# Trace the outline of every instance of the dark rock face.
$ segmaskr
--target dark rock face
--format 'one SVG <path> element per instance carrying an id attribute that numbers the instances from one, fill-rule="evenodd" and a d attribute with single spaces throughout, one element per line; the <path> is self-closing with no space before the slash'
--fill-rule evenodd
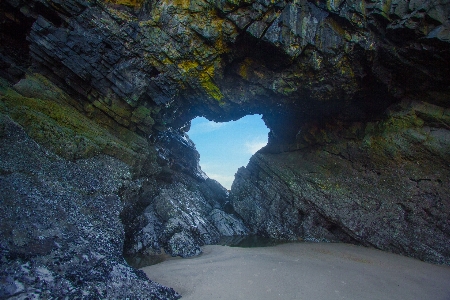
<path id="1" fill-rule="evenodd" d="M 333 124 L 333 128 L 327 132 L 326 140 L 317 140 L 318 145 L 302 150 L 279 154 L 259 153 L 254 156 L 247 167 L 239 169 L 232 187 L 232 204 L 254 233 L 274 238 L 299 239 L 310 241 L 342 241 L 361 244 L 411 256 L 436 263 L 449 264 L 450 246 L 450 224 L 448 218 L 450 204 L 448 200 L 449 190 L 450 133 L 447 128 L 449 121 L 448 111 L 436 110 L 433 116 L 424 112 L 438 108 L 417 103 L 409 103 L 390 113 L 381 121 L 375 123 Z"/>
<path id="2" fill-rule="evenodd" d="M 294 3 L 285 1 L 240 3 L 222 2 L 214 5 L 200 1 L 157 2 L 150 7 L 138 5 L 134 8 L 87 1 L 69 1 L 54 8 L 51 1 L 33 2 L 7 1 L 3 6 L 17 12 L 24 11 L 29 19 L 33 20 L 27 40 L 30 45 L 30 57 L 34 68 L 43 72 L 81 101 L 78 105 L 88 113 L 101 111 L 125 127 L 149 133 L 155 128 L 181 127 L 194 116 L 201 114 L 216 120 L 235 119 L 249 113 L 262 112 L 277 144 L 284 139 L 293 138 L 304 120 L 342 114 L 341 118 L 367 118 L 381 112 L 400 97 L 420 96 L 422 100 L 438 103 L 448 95 L 448 4 L 444 1 L 420 1 L 406 5 L 399 1 L 367 3 L 363 1 L 316 2 L 303 0 Z"/>
<path id="3" fill-rule="evenodd" d="M 70 162 L 48 152 L 28 137 L 21 127 L 2 114 L 0 118 L 1 138 L 0 152 L 2 159 L 0 163 L 0 215 L 2 222 L 0 229 L 1 241 L 1 279 L 0 297 L 32 298 L 36 297 L 53 298 L 65 297 L 76 298 L 121 298 L 128 297 L 158 299 L 177 299 L 178 295 L 173 290 L 161 286 L 148 280 L 142 272 L 134 270 L 125 263 L 122 256 L 122 246 L 124 238 L 124 230 L 119 218 L 123 205 L 118 194 L 119 190 L 127 187 L 132 180 L 129 166 L 115 159 L 104 156 Z"/>
<path id="4" fill-rule="evenodd" d="M 449 263 L 449 166 L 450 6 L 447 0 L 425 1 L 310 1 L 225 1 L 67 0 L 6 0 L 0 2 L 0 113 L 6 116 L 0 128 L 2 176 L 2 244 L 3 296 L 19 293 L 52 293 L 82 297 L 122 297 L 127 289 L 128 297 L 161 298 L 177 296 L 170 290 L 154 285 L 126 266 L 121 257 L 123 240 L 125 253 L 159 253 L 162 249 L 174 255 L 189 256 L 199 254 L 204 243 L 214 243 L 220 235 L 255 233 L 278 238 L 356 242 L 438 263 Z M 270 129 L 269 144 L 239 171 L 230 196 L 216 183 L 206 178 L 198 165 L 198 154 L 185 133 L 193 116 L 205 116 L 216 121 L 234 120 L 248 114 L 260 113 Z M 15 210 L 40 212 L 41 218 L 17 219 Z M 13 124 L 8 117 L 23 128 L 18 139 L 10 134 Z M 40 280 L 34 283 L 25 281 L 27 272 Z M 121 287 L 114 285 L 122 275 L 127 278 Z M 98 266 L 99 275 L 84 265 Z M 28 150 L 32 159 L 20 160 Z M 9 274 L 20 272 L 19 281 Z M 23 148 L 16 142 L 26 141 Z"/>

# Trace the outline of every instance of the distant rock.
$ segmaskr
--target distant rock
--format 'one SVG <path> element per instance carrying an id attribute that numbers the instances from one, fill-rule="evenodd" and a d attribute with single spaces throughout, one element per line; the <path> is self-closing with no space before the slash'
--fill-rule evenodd
<path id="1" fill-rule="evenodd" d="M 222 210 L 216 209 L 211 211 L 210 216 L 211 221 L 217 229 L 222 236 L 241 236 L 248 235 L 249 231 L 241 219 L 232 214 L 228 214 Z"/>
<path id="2" fill-rule="evenodd" d="M 216 182 L 209 179 L 199 182 L 191 177 L 178 173 L 170 174 L 171 183 L 156 182 L 144 184 L 142 193 L 138 202 L 147 204 L 143 212 L 137 211 L 134 219 L 128 217 L 124 224 L 128 224 L 129 231 L 128 235 L 130 239 L 126 244 L 125 253 L 131 255 L 139 253 L 146 254 L 160 254 L 162 249 L 173 256 L 189 257 L 200 254 L 202 245 L 217 243 L 221 236 L 242 235 L 248 233 L 247 229 L 238 216 L 224 212 L 222 205 L 218 200 L 227 198 L 224 188 Z M 214 185 L 216 191 L 223 194 L 210 193 Z"/>

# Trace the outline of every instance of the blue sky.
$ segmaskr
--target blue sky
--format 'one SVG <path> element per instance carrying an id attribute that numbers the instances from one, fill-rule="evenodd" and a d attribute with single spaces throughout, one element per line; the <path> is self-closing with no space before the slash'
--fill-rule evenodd
<path id="1" fill-rule="evenodd" d="M 198 117 L 192 120 L 191 124 L 191 128 L 187 133 L 196 146 L 197 151 L 200 153 L 200 165 L 203 171 L 211 178 L 216 180 L 222 184 L 225 188 L 230 189 L 237 169 L 242 166 L 246 166 L 250 158 L 254 153 L 267 144 L 268 134 L 269 130 L 265 125 L 260 115 L 248 115 L 236 121 L 232 121 L 223 123 L 217 123 L 210 121 L 203 117 Z"/>

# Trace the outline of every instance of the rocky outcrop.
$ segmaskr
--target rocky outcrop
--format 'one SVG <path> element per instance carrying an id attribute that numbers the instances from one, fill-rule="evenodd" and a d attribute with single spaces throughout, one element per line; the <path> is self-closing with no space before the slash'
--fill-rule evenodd
<path id="1" fill-rule="evenodd" d="M 76 0 L 55 4 L 51 1 L 11 1 L 2 3 L 4 29 L 1 37 L 22 50 L 18 53 L 6 48 L 2 51 L 5 62 L 2 71 L 5 77 L 12 78 L 30 66 L 49 77 L 76 100 L 72 104 L 85 114 L 109 124 L 117 124 L 144 135 L 153 134 L 171 128 L 183 128 L 195 115 L 203 115 L 214 120 L 231 120 L 250 113 L 261 113 L 271 130 L 271 146 L 277 151 L 290 149 L 290 143 L 304 123 L 332 116 L 341 119 L 359 120 L 372 118 L 400 99 L 408 97 L 441 105 L 448 97 L 448 44 L 449 38 L 448 5 L 447 1 L 307 1 L 249 1 L 245 2 L 161 1 L 150 4 L 145 1 L 88 1 Z M 18 25 L 21 34 L 13 35 L 8 29 Z"/>
<path id="2" fill-rule="evenodd" d="M 124 214 L 131 213 L 128 209 L 124 211 L 123 218 L 128 230 L 128 241 L 124 250 L 126 255 L 131 256 L 138 254 L 145 254 L 150 255 L 161 254 L 161 249 L 174 256 L 188 257 L 197 255 L 201 253 L 201 245 L 218 243 L 221 236 L 245 235 L 249 232 L 239 217 L 231 213 L 227 213 L 223 210 L 224 206 L 218 200 L 227 200 L 227 191 L 217 183 L 209 178 L 202 182 L 198 183 L 188 176 L 173 173 L 173 184 L 156 180 L 143 183 L 138 199 L 134 206 L 135 217 L 131 218 Z M 216 194 L 210 193 L 215 187 Z"/>
<path id="3" fill-rule="evenodd" d="M 121 274 L 128 277 L 130 294 L 144 286 L 147 297 L 160 297 L 169 290 L 147 283 L 120 260 L 122 243 L 127 253 L 157 253 L 162 249 L 175 255 L 189 256 L 198 253 L 202 244 L 216 241 L 219 235 L 252 232 L 272 237 L 355 242 L 439 263 L 449 263 L 448 186 L 448 115 L 450 92 L 449 1 L 357 1 L 353 0 L 243 1 L 167 0 L 154 2 L 123 0 L 5 0 L 0 3 L 0 112 L 22 127 L 29 143 L 37 142 L 33 161 L 52 161 L 56 169 L 29 164 L 22 169 L 1 170 L 1 176 L 10 180 L 20 175 L 27 189 L 22 192 L 2 192 L 2 201 L 16 202 L 17 206 L 3 206 L 2 215 L 12 223 L 15 207 L 27 207 L 29 195 L 53 191 L 46 199 L 57 202 L 41 211 L 43 218 L 33 219 L 35 228 L 49 228 L 47 218 L 63 231 L 61 248 L 75 247 L 61 272 L 47 266 L 62 250 L 46 241 L 35 256 L 17 256 L 20 246 L 36 242 L 15 240 L 10 227 L 2 227 L 2 250 L 11 253 L 1 262 L 9 272 L 24 272 L 21 266 L 28 264 L 32 273 L 51 274 L 55 286 L 68 282 L 75 287 L 74 293 L 111 293 L 110 297 L 119 296 L 122 290 L 108 290 L 107 283 Z M 240 170 L 230 196 L 216 183 L 207 179 L 198 167 L 198 154 L 185 133 L 193 116 L 205 116 L 214 121 L 229 121 L 254 112 L 261 114 L 270 131 L 268 146 L 253 158 L 247 168 Z M 94 263 L 84 241 L 92 242 L 95 253 L 105 251 L 101 244 L 114 250 L 102 262 L 108 265 L 99 280 L 83 275 L 68 278 L 66 274 L 86 256 Z M 104 237 L 86 237 L 85 224 L 94 217 L 85 209 L 85 205 L 112 206 L 106 228 L 95 222 L 93 232 L 106 232 Z M 18 281 L 23 285 L 12 283 L 4 294 L 43 289 L 43 284 Z M 71 204 L 76 217 L 58 219 L 52 208 Z M 22 153 L 6 151 L 0 162 L 8 164 Z M 92 192 L 77 189 L 98 176 Z M 13 147 L 8 134 L 2 134 L 2 147 Z M 117 173 L 108 173 L 105 161 L 117 167 Z M 80 166 L 87 162 L 97 166 L 87 170 Z M 49 282 L 47 293 L 58 292 Z M 2 282 L 13 282 L 8 272 Z M 30 223 L 21 219 L 17 226 Z M 82 168 L 86 178 L 77 175 Z"/>
<path id="4" fill-rule="evenodd" d="M 169 130 L 155 137 L 155 147 L 157 154 L 157 162 L 160 169 L 153 177 L 143 177 L 138 190 L 134 192 L 134 196 L 128 198 L 133 199 L 122 212 L 122 219 L 126 227 L 127 235 L 127 242 L 124 250 L 126 255 L 146 254 L 151 255 L 160 254 L 162 250 L 174 256 L 190 257 L 201 253 L 201 245 L 218 243 L 220 236 L 245 235 L 248 230 L 239 217 L 231 211 L 225 212 L 228 202 L 228 191 L 217 182 L 208 178 L 199 167 L 199 156 L 192 142 L 186 134 Z"/>

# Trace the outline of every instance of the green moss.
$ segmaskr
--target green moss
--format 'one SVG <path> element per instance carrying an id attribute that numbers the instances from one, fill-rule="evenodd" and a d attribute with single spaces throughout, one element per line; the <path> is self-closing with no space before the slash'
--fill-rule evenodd
<path id="1" fill-rule="evenodd" d="M 424 102 L 420 102 L 413 105 L 413 109 L 415 114 L 422 119 L 427 123 L 433 126 L 440 127 L 444 127 L 448 129 L 450 128 L 450 117 L 449 110 L 445 110 L 443 107 L 439 106 L 429 103 Z"/>
<path id="2" fill-rule="evenodd" d="M 389 133 L 395 132 L 399 132 L 409 128 L 420 127 L 424 126 L 424 121 L 420 118 L 419 118 L 414 114 L 411 114 L 403 116 L 398 116 L 390 117 L 383 121 L 378 124 L 376 130 L 379 135 L 383 135 Z"/>
<path id="3" fill-rule="evenodd" d="M 152 111 L 150 109 L 143 106 L 140 106 L 134 110 L 132 114 L 131 121 L 137 124 L 138 128 L 142 130 L 147 133 L 150 133 L 153 125 L 154 125 L 155 121 L 154 120 L 151 116 Z"/>
<path id="4" fill-rule="evenodd" d="M 155 122 L 150 118 L 151 110 L 143 106 L 140 106 L 133 111 L 131 121 L 137 123 L 143 122 L 145 120 L 149 118 L 152 120 L 152 124 Z"/>
<path id="5" fill-rule="evenodd" d="M 371 155 L 375 155 L 381 157 L 387 157 L 392 160 L 400 160 L 401 156 L 399 150 L 393 142 L 391 136 L 367 136 L 363 142 L 363 146 Z"/>
<path id="6" fill-rule="evenodd" d="M 383 120 L 376 123 L 371 123 L 367 124 L 362 146 L 372 154 L 382 157 L 388 157 L 393 160 L 402 160 L 402 156 L 409 156 L 409 154 L 416 145 L 421 145 L 427 142 L 431 135 L 421 129 L 427 123 L 422 118 L 417 115 L 413 108 L 412 110 L 408 111 L 404 110 L 400 113 L 394 113 Z"/>
<path id="7" fill-rule="evenodd" d="M 0 97 L 1 110 L 17 122 L 22 125 L 28 134 L 39 143 L 66 159 L 86 158 L 101 153 L 113 156 L 131 165 L 138 163 L 147 153 L 147 142 L 141 137 L 123 127 L 116 126 L 122 128 L 115 136 L 95 122 L 91 120 L 70 105 L 61 102 L 59 103 L 52 100 L 26 97 L 8 88 Z M 50 85 L 43 85 L 42 88 L 48 89 Z M 39 90 L 33 92 L 38 95 Z"/>
<path id="8" fill-rule="evenodd" d="M 93 101 L 93 105 L 104 112 L 110 116 L 116 121 L 121 124 L 125 126 L 129 126 L 130 124 L 129 120 L 131 116 L 131 106 L 120 100 L 103 98 L 103 99 Z"/>
<path id="9" fill-rule="evenodd" d="M 364 142 L 365 146 L 372 147 L 376 146 L 380 148 L 385 148 L 383 147 L 391 142 L 385 138 L 393 134 L 399 134 L 405 130 L 410 128 L 419 127 L 423 126 L 423 121 L 412 114 L 408 114 L 410 115 L 391 116 L 379 122 L 375 123 L 366 123 Z"/>

